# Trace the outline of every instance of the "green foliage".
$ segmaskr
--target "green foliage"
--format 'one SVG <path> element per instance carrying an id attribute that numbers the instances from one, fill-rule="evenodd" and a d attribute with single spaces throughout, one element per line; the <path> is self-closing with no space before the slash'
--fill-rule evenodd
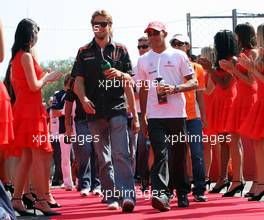
<path id="1" fill-rule="evenodd" d="M 72 58 L 70 58 L 66 60 L 60 60 L 50 61 L 46 63 L 41 63 L 41 66 L 44 72 L 47 72 L 47 70 L 56 71 L 62 72 L 64 75 L 72 73 L 71 72 L 74 61 L 74 59 Z M 47 85 L 42 89 L 42 93 L 44 101 L 47 103 L 50 97 L 53 96 L 54 92 L 62 90 L 63 88 L 64 77 L 61 78 L 61 79 L 51 84 Z"/>

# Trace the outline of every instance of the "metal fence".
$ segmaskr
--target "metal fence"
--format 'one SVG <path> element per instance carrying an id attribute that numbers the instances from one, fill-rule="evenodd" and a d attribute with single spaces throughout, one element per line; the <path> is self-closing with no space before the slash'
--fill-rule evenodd
<path id="1" fill-rule="evenodd" d="M 231 15 L 215 16 L 192 16 L 189 12 L 186 16 L 187 22 L 187 33 L 190 38 L 194 54 L 199 54 L 201 48 L 205 46 L 213 45 L 213 38 L 215 34 L 219 31 L 224 29 L 233 30 L 237 24 L 248 22 L 252 24 L 256 29 L 259 24 L 264 23 L 264 14 L 242 13 L 237 12 L 237 9 L 233 9 Z"/>

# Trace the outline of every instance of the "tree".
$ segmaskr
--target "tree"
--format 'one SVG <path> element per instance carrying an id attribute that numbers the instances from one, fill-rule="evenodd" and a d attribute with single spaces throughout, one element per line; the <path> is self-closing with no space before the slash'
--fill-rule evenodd
<path id="1" fill-rule="evenodd" d="M 71 72 L 74 61 L 73 57 L 68 59 L 64 60 L 60 60 L 50 61 L 47 63 L 41 63 L 41 66 L 44 72 L 47 72 L 47 70 L 56 71 L 62 72 L 64 75 L 72 73 Z M 47 103 L 50 97 L 53 96 L 55 91 L 59 91 L 63 89 L 64 76 L 61 79 L 55 82 L 44 87 L 42 91 L 44 101 Z"/>

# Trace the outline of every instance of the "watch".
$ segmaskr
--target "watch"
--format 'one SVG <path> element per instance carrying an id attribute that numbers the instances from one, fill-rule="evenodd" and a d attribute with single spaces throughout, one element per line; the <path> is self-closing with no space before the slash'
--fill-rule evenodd
<path id="1" fill-rule="evenodd" d="M 179 86 L 177 85 L 175 85 L 174 92 L 174 93 L 178 93 L 180 90 Z"/>

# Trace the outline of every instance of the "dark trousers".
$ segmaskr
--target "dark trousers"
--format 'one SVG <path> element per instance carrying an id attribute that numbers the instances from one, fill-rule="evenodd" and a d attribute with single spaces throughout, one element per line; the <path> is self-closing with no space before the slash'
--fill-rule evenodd
<path id="1" fill-rule="evenodd" d="M 147 140 L 144 136 L 142 130 L 140 130 L 138 134 L 137 147 L 138 152 L 137 159 L 137 169 L 139 174 L 142 180 L 143 179 L 148 180 L 149 178 L 149 172 L 150 174 L 148 167 L 149 149 L 149 144 L 147 144 Z M 142 124 L 142 120 L 141 113 L 138 113 L 139 120 L 140 124 L 140 127 Z"/>
<path id="2" fill-rule="evenodd" d="M 197 119 L 188 120 L 186 121 L 188 136 L 189 134 L 189 143 L 191 152 L 192 170 L 194 183 L 193 194 L 203 194 L 206 189 L 205 188 L 205 172 L 204 151 L 204 146 L 202 140 L 202 125 L 201 121 L 198 117 Z"/>
<path id="3" fill-rule="evenodd" d="M 148 128 L 150 141 L 152 145 L 154 153 L 154 163 L 152 167 L 151 173 L 152 185 L 152 190 L 157 191 L 155 192 L 166 193 L 168 196 L 171 189 L 176 189 L 178 193 L 182 193 L 186 194 L 190 192 L 190 186 L 187 174 L 186 159 L 186 151 L 187 147 L 185 141 L 177 140 L 182 136 L 186 135 L 186 123 L 184 118 L 166 118 L 162 119 L 148 119 Z"/>
<path id="4" fill-rule="evenodd" d="M 55 166 L 52 182 L 60 184 L 61 183 L 63 183 L 63 178 L 61 166 L 61 154 L 60 143 L 58 139 L 54 139 L 51 144 L 53 149 L 53 154 L 54 168 Z"/>

